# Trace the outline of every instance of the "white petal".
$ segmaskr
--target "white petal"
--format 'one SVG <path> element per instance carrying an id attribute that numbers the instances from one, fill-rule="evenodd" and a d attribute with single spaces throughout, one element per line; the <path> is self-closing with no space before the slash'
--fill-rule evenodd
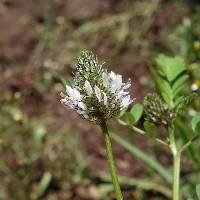
<path id="1" fill-rule="evenodd" d="M 121 75 L 117 75 L 116 78 L 115 83 L 116 81 L 116 89 L 119 90 L 122 86 L 122 76 Z"/>
<path id="2" fill-rule="evenodd" d="M 123 97 L 129 94 L 129 92 L 124 92 L 126 91 L 122 90 L 118 92 L 117 96 L 118 98 Z"/>
<path id="3" fill-rule="evenodd" d="M 122 76 L 120 75 L 116 75 L 116 76 L 112 81 L 111 86 L 111 90 L 114 92 L 121 89 L 122 85 Z"/>
<path id="4" fill-rule="evenodd" d="M 86 80 L 85 83 L 85 89 L 89 97 L 90 96 L 91 96 L 93 92 L 92 88 L 89 82 Z"/>
<path id="5" fill-rule="evenodd" d="M 118 100 L 122 101 L 123 100 L 125 96 L 129 94 L 129 92 L 125 92 L 121 91 L 116 95 L 116 100 Z"/>
<path id="6" fill-rule="evenodd" d="M 123 108 L 127 108 L 132 102 L 131 98 L 130 100 L 130 95 L 126 96 L 122 101 L 121 104 Z"/>
<path id="7" fill-rule="evenodd" d="M 111 71 L 109 75 L 111 79 L 115 79 L 116 78 L 116 74 L 115 73 Z"/>
<path id="8" fill-rule="evenodd" d="M 73 96 L 73 90 L 70 86 L 66 85 L 66 91 L 70 98 L 71 97 Z"/>
<path id="9" fill-rule="evenodd" d="M 107 105 L 107 95 L 104 93 L 103 92 L 104 98 L 104 105 Z"/>
<path id="10" fill-rule="evenodd" d="M 75 88 L 73 90 L 73 98 L 78 101 L 82 100 L 81 99 L 81 95 L 79 91 Z"/>
<path id="11" fill-rule="evenodd" d="M 83 110 L 87 110 L 87 107 L 84 103 L 80 102 L 78 103 L 78 107 L 82 109 Z"/>
<path id="12" fill-rule="evenodd" d="M 108 76 L 106 72 L 103 72 L 102 78 L 103 80 L 103 84 L 107 89 L 109 86 L 109 80 Z"/>
<path id="13" fill-rule="evenodd" d="M 130 88 L 132 86 L 130 85 L 132 84 L 128 83 L 122 88 L 125 90 Z"/>
<path id="14" fill-rule="evenodd" d="M 73 104 L 70 100 L 65 99 L 61 99 L 61 101 L 65 107 L 67 107 L 71 109 L 74 109 L 75 108 Z"/>
<path id="15" fill-rule="evenodd" d="M 79 91 L 75 88 L 71 88 L 70 86 L 66 85 L 66 91 L 70 98 L 74 104 L 78 104 L 77 103 L 76 101 L 80 101 L 81 99 L 81 95 Z"/>
<path id="16" fill-rule="evenodd" d="M 94 89 L 95 91 L 96 96 L 100 103 L 101 99 L 101 92 L 99 88 L 95 85 Z"/>

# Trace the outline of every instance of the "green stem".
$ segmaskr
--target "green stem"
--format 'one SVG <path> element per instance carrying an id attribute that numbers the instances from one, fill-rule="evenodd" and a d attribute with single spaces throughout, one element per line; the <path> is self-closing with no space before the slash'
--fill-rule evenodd
<path id="1" fill-rule="evenodd" d="M 104 139 L 106 147 L 107 160 L 108 162 L 110 172 L 114 188 L 114 189 L 116 193 L 117 200 L 123 200 L 123 198 L 119 183 L 116 173 L 115 165 L 114 162 L 113 158 L 112 147 L 109 134 L 106 123 L 105 122 L 104 120 L 101 125 L 102 130 L 104 134 Z"/>
<path id="2" fill-rule="evenodd" d="M 173 179 L 174 177 L 173 182 L 173 200 L 179 200 L 179 193 L 180 177 L 180 159 L 181 155 L 180 153 L 176 153 L 178 154 L 174 155 L 173 162 Z"/>
<path id="3" fill-rule="evenodd" d="M 181 151 L 178 150 L 177 147 L 175 139 L 174 131 L 174 127 L 173 126 L 169 126 L 168 129 L 170 143 L 170 147 L 173 157 L 173 198 L 171 199 L 175 200 L 179 200 L 179 195 L 180 179 L 180 165 Z"/>

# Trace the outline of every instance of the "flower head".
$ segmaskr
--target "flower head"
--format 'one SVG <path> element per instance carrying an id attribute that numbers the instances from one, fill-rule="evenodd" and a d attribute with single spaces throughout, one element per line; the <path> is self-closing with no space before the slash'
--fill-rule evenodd
<path id="1" fill-rule="evenodd" d="M 158 94 L 154 93 L 150 93 L 146 95 L 144 99 L 144 111 L 146 120 L 157 124 L 161 124 L 166 125 L 171 123 L 175 118 L 177 114 L 176 110 L 174 108 L 172 109 L 171 110 L 161 98 Z"/>
<path id="2" fill-rule="evenodd" d="M 99 63 L 97 57 L 90 51 L 83 51 L 80 56 L 77 60 L 76 67 L 76 71 L 74 75 L 74 80 L 72 86 L 66 85 L 66 95 L 62 94 L 61 102 L 68 108 L 73 109 L 84 118 L 88 120 L 97 124 L 101 123 L 102 120 L 107 120 L 118 115 L 120 111 L 126 109 L 132 102 L 131 98 L 128 91 L 131 85 L 130 80 L 126 83 L 123 83 L 121 75 L 115 74 L 113 71 L 109 72 L 105 69 Z"/>

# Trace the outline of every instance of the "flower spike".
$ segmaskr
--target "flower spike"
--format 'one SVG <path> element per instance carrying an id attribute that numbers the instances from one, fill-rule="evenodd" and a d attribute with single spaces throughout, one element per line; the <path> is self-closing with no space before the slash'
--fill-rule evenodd
<path id="1" fill-rule="evenodd" d="M 126 109 L 132 102 L 128 89 L 131 87 L 130 79 L 127 83 L 123 83 L 121 75 L 115 74 L 113 71 L 109 72 L 103 68 L 102 64 L 99 64 L 97 57 L 90 51 L 83 51 L 77 60 L 76 67 L 74 79 L 72 86 L 66 85 L 66 94 L 62 96 L 61 102 L 68 108 L 76 110 L 78 114 L 90 121 L 96 124 L 100 124 L 102 120 L 107 120 L 118 115 L 120 111 Z"/>

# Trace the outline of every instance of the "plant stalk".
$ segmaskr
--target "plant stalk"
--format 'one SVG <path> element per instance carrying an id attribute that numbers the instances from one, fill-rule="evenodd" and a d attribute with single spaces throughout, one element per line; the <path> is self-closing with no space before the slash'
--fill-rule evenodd
<path id="1" fill-rule="evenodd" d="M 116 199 L 119 200 L 123 200 L 123 198 L 119 183 L 116 173 L 115 163 L 114 162 L 113 158 L 112 147 L 109 134 L 107 126 L 105 121 L 103 121 L 101 125 L 102 130 L 104 135 L 104 140 L 106 148 L 107 160 L 109 167 L 110 172 L 112 180 L 112 181 L 116 195 Z"/>
<path id="2" fill-rule="evenodd" d="M 179 200 L 179 195 L 180 179 L 180 165 L 181 151 L 179 151 L 176 144 L 174 132 L 174 128 L 173 126 L 169 126 L 168 129 L 170 143 L 170 147 L 173 157 L 173 187 L 172 196 L 173 196 L 172 200 Z"/>
<path id="3" fill-rule="evenodd" d="M 181 154 L 178 152 L 175 156 L 174 154 L 173 161 L 173 200 L 179 200 L 179 195 L 180 179 L 180 160 Z"/>

